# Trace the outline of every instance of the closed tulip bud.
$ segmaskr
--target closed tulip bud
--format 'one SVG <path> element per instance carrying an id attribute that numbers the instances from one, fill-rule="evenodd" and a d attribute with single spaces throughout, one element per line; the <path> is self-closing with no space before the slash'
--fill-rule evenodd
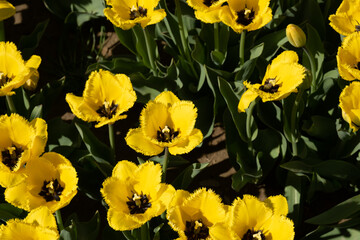
<path id="1" fill-rule="evenodd" d="M 289 42 L 295 47 L 300 48 L 306 45 L 306 36 L 302 29 L 296 25 L 292 24 L 289 24 L 286 29 L 286 35 L 288 39 Z"/>

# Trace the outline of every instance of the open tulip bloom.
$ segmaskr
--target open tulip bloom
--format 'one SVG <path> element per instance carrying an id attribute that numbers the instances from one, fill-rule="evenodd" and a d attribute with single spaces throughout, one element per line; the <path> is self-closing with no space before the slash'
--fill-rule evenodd
<path id="1" fill-rule="evenodd" d="M 360 32 L 355 32 L 345 38 L 342 43 L 342 46 L 338 48 L 337 60 L 338 70 L 341 77 L 346 80 L 351 81 L 356 79 L 360 79 Z"/>
<path id="2" fill-rule="evenodd" d="M 270 0 L 246 0 L 242 1 L 236 0 L 228 0 L 228 5 L 223 7 L 220 16 L 221 21 L 232 28 L 235 32 L 240 33 L 245 30 L 249 31 L 253 31 L 261 28 L 272 20 L 272 12 L 270 7 L 269 9 Z"/>
<path id="3" fill-rule="evenodd" d="M 36 71 L 39 66 L 41 62 L 41 58 L 37 55 L 33 55 L 29 60 L 25 62 L 22 57 L 20 51 L 18 51 L 14 43 L 8 42 L 0 42 L 0 96 L 11 95 L 15 94 L 15 92 L 11 90 L 18 88 L 24 84 L 27 80 L 31 78 Z"/>
<path id="4" fill-rule="evenodd" d="M 251 102 L 255 100 L 259 96 L 263 102 L 280 100 L 287 97 L 293 92 L 297 92 L 297 87 L 302 83 L 305 76 L 305 68 L 298 63 L 298 57 L 295 51 L 285 51 L 278 56 L 277 56 L 267 68 L 266 72 L 261 84 L 251 84 L 245 81 L 244 84 L 247 89 L 242 95 L 238 105 L 238 110 L 243 113 L 249 106 Z"/>
<path id="5" fill-rule="evenodd" d="M 5 191 L 5 200 L 13 205 L 26 211 L 30 211 L 41 206 L 47 206 L 51 212 L 53 212 L 69 204 L 72 199 L 77 193 L 77 184 L 78 180 L 76 171 L 68 159 L 57 153 L 49 152 L 44 154 L 40 157 L 32 160 L 29 164 L 26 165 L 26 173 L 27 177 L 21 182 L 18 184 L 8 188 Z"/>
<path id="6" fill-rule="evenodd" d="M 360 6 L 360 0 L 343 0 L 340 5 L 335 14 L 329 16 L 330 24 L 331 27 L 338 33 L 346 36 L 351 34 L 352 33 L 360 31 L 360 14 L 359 10 Z"/>
<path id="7" fill-rule="evenodd" d="M 135 229 L 140 227 L 152 218 L 160 215 L 165 211 L 173 197 L 175 190 L 171 185 L 161 183 L 161 178 L 162 170 L 160 164 L 155 164 L 152 162 L 147 162 L 138 166 L 131 162 L 124 160 L 118 163 L 113 170 L 112 175 L 104 181 L 101 192 L 106 202 L 109 206 L 107 217 L 109 225 L 116 230 L 122 231 Z"/>
<path id="8" fill-rule="evenodd" d="M 122 0 L 106 0 L 107 5 L 111 7 L 104 9 L 104 15 L 116 26 L 124 30 L 127 30 L 135 26 L 136 24 L 140 24 L 142 28 L 144 28 L 149 25 L 155 24 L 161 21 L 166 15 L 165 10 L 161 9 L 155 10 L 153 9 L 159 4 L 159 0 Z"/>
<path id="9" fill-rule="evenodd" d="M 0 239 L 7 240 L 35 239 L 40 240 L 55 240 L 59 239 L 59 235 L 57 229 L 55 218 L 52 214 L 47 207 L 42 206 L 28 213 L 27 217 L 21 220 L 19 219 L 12 219 L 8 221 L 0 226 Z"/>
<path id="10" fill-rule="evenodd" d="M 87 122 L 92 122 L 94 121 L 99 122 L 94 126 L 97 128 L 107 124 L 112 124 L 118 120 L 124 119 L 128 116 L 122 114 L 133 106 L 136 99 L 136 94 L 132 87 L 129 77 L 123 74 L 117 74 L 115 75 L 108 71 L 104 70 L 99 70 L 91 73 L 86 83 L 82 98 L 70 93 L 66 95 L 66 99 L 73 113 L 79 118 Z"/>
<path id="11" fill-rule="evenodd" d="M 266 240 L 270 239 L 275 240 L 290 240 L 294 239 L 294 229 L 293 222 L 286 217 L 288 210 L 286 199 L 282 196 L 270 197 L 267 201 L 263 202 L 251 195 L 244 195 L 243 199 L 237 198 L 229 209 L 227 220 L 228 225 L 235 234 L 235 239 L 251 239 Z"/>
<path id="12" fill-rule="evenodd" d="M 169 220 L 169 224 L 179 235 L 179 240 L 194 239 L 207 239 L 211 240 L 232 239 L 232 234 L 225 222 L 226 214 L 225 208 L 221 201 L 221 199 L 216 193 L 211 190 L 206 190 L 204 187 L 191 194 L 189 192 L 182 190 L 177 190 L 174 198 L 167 212 L 167 219 Z"/>
<path id="13" fill-rule="evenodd" d="M 142 110 L 140 118 L 140 127 L 135 129 L 130 129 L 125 139 L 128 145 L 135 150 L 145 155 L 151 156 L 160 154 L 167 146 L 171 155 L 188 153 L 189 152 L 202 142 L 203 136 L 200 130 L 195 128 L 194 127 L 197 116 L 197 110 L 191 101 L 180 101 L 171 91 L 165 91 L 158 95 L 153 101 L 149 101 L 144 109 Z"/>
<path id="14" fill-rule="evenodd" d="M 195 17 L 203 22 L 207 23 L 211 23 L 220 22 L 220 16 L 221 6 L 227 1 L 225 0 L 187 0 L 187 4 L 195 10 Z"/>
<path id="15" fill-rule="evenodd" d="M 40 156 L 44 151 L 47 140 L 47 124 L 43 119 L 37 118 L 30 122 L 16 114 L 11 114 L 10 116 L 4 115 L 0 116 L 0 133 L 1 131 L 0 140 L 0 185 L 4 187 L 8 187 L 18 183 L 25 177 L 25 167 L 32 159 Z"/>
<path id="16" fill-rule="evenodd" d="M 342 111 L 342 115 L 345 121 L 347 121 L 352 129 L 356 132 L 360 127 L 360 82 L 355 81 L 350 83 L 350 85 L 346 86 L 342 91 L 340 95 L 340 103 L 339 105 Z"/>

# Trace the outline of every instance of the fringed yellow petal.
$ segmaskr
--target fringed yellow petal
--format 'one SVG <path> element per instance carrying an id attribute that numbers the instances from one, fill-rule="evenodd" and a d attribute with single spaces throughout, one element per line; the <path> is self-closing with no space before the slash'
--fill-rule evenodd
<path id="1" fill-rule="evenodd" d="M 181 136 L 186 136 L 190 135 L 194 127 L 196 121 L 197 115 L 197 109 L 196 109 L 194 104 L 190 101 L 180 101 L 175 103 L 174 103 L 170 109 L 171 120 L 172 120 L 174 130 L 179 131 Z"/>
<path id="2" fill-rule="evenodd" d="M 254 101 L 258 96 L 258 94 L 257 93 L 252 91 L 253 90 L 246 90 L 241 97 L 238 106 L 238 111 L 241 112 L 245 112 L 245 110 L 249 107 L 250 103 Z"/>
<path id="3" fill-rule="evenodd" d="M 360 122 L 360 110 L 359 112 L 360 107 L 360 103 L 359 99 L 360 93 L 360 82 L 351 82 L 351 84 L 345 87 L 342 91 L 340 95 L 339 100 L 340 104 L 339 105 L 342 111 L 342 114 L 344 118 L 349 124 L 351 128 L 355 131 L 359 130 Z"/>
<path id="4" fill-rule="evenodd" d="M 166 106 L 173 105 L 175 103 L 180 101 L 178 97 L 173 93 L 170 91 L 165 91 L 161 93 L 154 99 L 155 102 L 162 103 Z"/>
<path id="5" fill-rule="evenodd" d="M 157 145 L 153 143 L 145 137 L 141 128 L 136 128 L 138 129 L 130 129 L 125 139 L 127 144 L 128 145 L 136 151 L 141 153 L 147 156 L 152 156 L 160 154 L 162 152 L 164 148 Z"/>
<path id="6" fill-rule="evenodd" d="M 203 136 L 202 132 L 198 129 L 193 129 L 190 135 L 182 141 L 173 146 L 169 147 L 169 151 L 172 155 L 176 155 L 183 154 L 190 152 L 192 150 L 197 146 L 203 141 Z"/>
<path id="7" fill-rule="evenodd" d="M 24 222 L 38 226 L 49 228 L 55 230 L 57 230 L 57 225 L 55 219 L 53 215 L 47 207 L 42 206 L 38 208 L 37 208 L 30 212 L 24 220 Z"/>
<path id="8" fill-rule="evenodd" d="M 286 216 L 288 213 L 288 205 L 287 201 L 285 197 L 281 195 L 276 195 L 278 196 L 271 196 L 266 199 L 265 202 L 269 208 L 273 209 L 274 213 L 275 214 L 282 215 Z"/>

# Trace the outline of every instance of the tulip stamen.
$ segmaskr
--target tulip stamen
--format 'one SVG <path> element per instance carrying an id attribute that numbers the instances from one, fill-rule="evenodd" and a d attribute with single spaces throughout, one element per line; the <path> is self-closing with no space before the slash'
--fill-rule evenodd
<path id="1" fill-rule="evenodd" d="M 203 223 L 201 219 L 194 221 L 186 221 L 186 225 L 185 234 L 188 240 L 198 240 L 207 239 L 209 235 L 209 228 Z"/>
<path id="2" fill-rule="evenodd" d="M 204 0 L 203 3 L 205 5 L 208 7 L 210 7 L 219 0 Z"/>
<path id="3" fill-rule="evenodd" d="M 254 231 L 254 229 L 250 230 L 250 228 L 244 235 L 242 238 L 244 240 L 266 240 L 265 236 L 262 232 L 261 230 L 257 231 Z"/>
<path id="4" fill-rule="evenodd" d="M 116 105 L 114 101 L 113 100 L 111 104 L 107 101 L 105 100 L 102 106 L 96 111 L 101 117 L 105 117 L 109 119 L 111 119 L 114 114 L 115 114 L 117 109 L 119 105 L 117 103 Z"/>
<path id="5" fill-rule="evenodd" d="M 159 127 L 159 130 L 157 132 L 157 140 L 160 142 L 170 142 L 174 139 L 179 135 L 179 131 L 175 131 L 171 128 L 168 126 L 166 124 L 164 128 Z"/>
<path id="6" fill-rule="evenodd" d="M 126 202 L 130 211 L 130 214 L 141 214 L 145 213 L 146 210 L 152 206 L 152 205 L 149 201 L 149 199 L 146 194 L 144 195 L 141 193 L 139 196 L 137 193 L 133 193 L 133 195 L 132 197 L 128 197 L 129 201 Z"/>
<path id="7" fill-rule="evenodd" d="M 273 93 L 277 92 L 280 86 L 279 84 L 276 84 L 276 78 L 268 78 L 263 85 L 260 86 L 259 89 L 265 92 L 269 93 Z"/>
<path id="8" fill-rule="evenodd" d="M 15 77 L 13 76 L 9 76 L 2 72 L 0 72 L 0 87 L 1 87 L 5 85 L 9 82 Z"/>
<path id="9" fill-rule="evenodd" d="M 252 10 L 248 9 L 245 5 L 245 9 L 241 10 L 242 11 L 237 12 L 237 17 L 236 21 L 237 23 L 242 25 L 245 26 L 249 25 L 254 20 L 255 16 L 255 11 L 251 9 Z"/>
<path id="10" fill-rule="evenodd" d="M 21 146 L 19 147 L 12 145 L 13 146 L 9 147 L 1 152 L 2 158 L 2 163 L 8 167 L 9 167 L 12 172 L 16 167 L 19 160 L 24 150 L 23 150 Z"/>
<path id="11" fill-rule="evenodd" d="M 130 10 L 130 20 L 133 20 L 140 17 L 146 17 L 147 15 L 147 9 L 140 6 L 137 7 L 133 6 Z"/>
<path id="12" fill-rule="evenodd" d="M 46 201 L 47 202 L 55 200 L 56 201 L 60 201 L 60 195 L 61 195 L 64 188 L 62 187 L 57 179 L 48 181 L 45 180 L 40 192 L 39 191 L 39 195 L 43 197 Z"/>

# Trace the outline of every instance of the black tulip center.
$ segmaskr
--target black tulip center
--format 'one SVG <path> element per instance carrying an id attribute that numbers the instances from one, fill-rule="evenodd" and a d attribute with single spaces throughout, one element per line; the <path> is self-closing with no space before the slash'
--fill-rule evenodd
<path id="1" fill-rule="evenodd" d="M 261 230 L 257 231 L 251 230 L 249 229 L 244 235 L 242 238 L 242 240 L 266 240 L 265 236 L 264 235 Z"/>
<path id="2" fill-rule="evenodd" d="M 149 199 L 146 194 L 144 196 L 142 193 L 139 195 L 135 193 L 134 193 L 132 197 L 128 197 L 129 201 L 126 202 L 130 211 L 130 214 L 141 214 L 145 213 L 147 209 L 151 207 L 152 205 L 149 200 Z"/>
<path id="3" fill-rule="evenodd" d="M 134 6 L 130 11 L 130 20 L 133 20 L 140 17 L 146 17 L 147 15 L 147 9 L 144 8 L 140 6 L 136 9 Z"/>
<path id="4" fill-rule="evenodd" d="M 115 103 L 113 100 L 111 104 L 107 101 L 105 100 L 103 105 L 96 111 L 101 117 L 105 117 L 109 119 L 111 119 L 114 114 L 115 114 L 118 107 L 118 104 L 115 104 Z"/>
<path id="5" fill-rule="evenodd" d="M 186 225 L 185 234 L 188 240 L 206 240 L 209 235 L 209 230 L 207 226 L 203 223 L 201 219 L 200 220 L 192 221 L 186 221 Z"/>
<path id="6" fill-rule="evenodd" d="M 205 5 L 208 7 L 210 7 L 219 0 L 204 0 L 203 3 Z"/>
<path id="7" fill-rule="evenodd" d="M 43 197 L 46 201 L 47 202 L 55 200 L 56 201 L 60 201 L 60 195 L 61 195 L 64 188 L 62 187 L 57 179 L 48 181 L 45 180 L 44 182 L 41 190 L 39 194 L 39 195 Z"/>
<path id="8" fill-rule="evenodd" d="M 259 89 L 265 92 L 269 93 L 273 93 L 277 92 L 280 86 L 281 85 L 276 84 L 276 78 L 268 78 L 263 85 L 260 86 Z"/>
<path id="9" fill-rule="evenodd" d="M 160 126 L 159 129 L 157 132 L 157 140 L 160 142 L 170 142 L 174 139 L 179 135 L 179 131 L 175 131 L 171 128 L 169 126 L 165 125 L 166 126 L 162 129 Z"/>
<path id="10" fill-rule="evenodd" d="M 24 150 L 23 150 L 21 146 L 19 147 L 12 145 L 13 146 L 9 147 L 1 152 L 2 156 L 2 163 L 8 167 L 9 167 L 12 172 L 17 165 L 17 164 Z"/>
<path id="11" fill-rule="evenodd" d="M 242 25 L 245 26 L 249 25 L 254 20 L 255 16 L 255 11 L 249 9 L 245 7 L 246 8 L 238 12 L 237 13 L 237 17 L 236 21 L 237 23 Z"/>

